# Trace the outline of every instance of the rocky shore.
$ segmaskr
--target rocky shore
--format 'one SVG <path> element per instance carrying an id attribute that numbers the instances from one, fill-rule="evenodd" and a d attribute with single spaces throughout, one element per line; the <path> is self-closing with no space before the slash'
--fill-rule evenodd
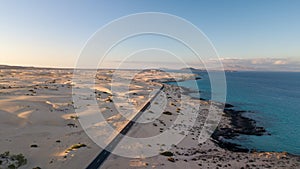
<path id="1" fill-rule="evenodd" d="M 225 104 L 224 115 L 228 120 L 225 122 L 230 123 L 225 125 L 222 123 L 218 126 L 217 130 L 213 133 L 212 137 L 219 146 L 225 149 L 227 149 L 231 151 L 242 152 L 249 152 L 253 151 L 253 150 L 242 147 L 240 145 L 233 143 L 227 141 L 227 139 L 233 139 L 239 136 L 240 135 L 252 135 L 261 136 L 268 133 L 264 127 L 258 126 L 255 120 L 244 116 L 244 113 L 248 112 L 247 111 L 237 110 L 233 110 L 234 106 L 230 104 Z"/>
<path id="2" fill-rule="evenodd" d="M 248 149 L 237 144 L 227 141 L 230 139 L 234 139 L 241 135 L 251 135 L 260 136 L 268 134 L 265 128 L 261 126 L 258 126 L 255 120 L 245 116 L 248 111 L 244 110 L 237 110 L 235 106 L 226 102 L 225 104 L 221 104 L 220 109 L 224 109 L 223 119 L 220 123 L 215 131 L 211 136 L 215 143 L 222 148 L 232 151 L 237 152 L 250 152 L 255 150 Z M 182 90 L 182 94 L 189 95 L 193 93 L 200 92 L 202 91 L 194 91 L 186 87 L 180 86 Z M 209 102 L 211 101 L 203 98 L 196 98 L 191 96 L 191 99 Z M 173 79 L 168 81 L 166 80 L 161 80 L 165 83 L 170 84 L 170 82 L 177 82 Z M 196 79 L 201 79 L 200 75 L 195 75 Z M 192 78 L 194 77 L 189 77 Z M 185 80 L 180 80 L 183 81 Z"/>

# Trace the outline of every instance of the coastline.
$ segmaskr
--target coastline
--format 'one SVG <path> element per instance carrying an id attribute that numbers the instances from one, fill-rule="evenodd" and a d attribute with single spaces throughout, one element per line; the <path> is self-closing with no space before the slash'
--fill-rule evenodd
<path id="1" fill-rule="evenodd" d="M 214 132 L 211 137 L 218 146 L 225 149 L 235 152 L 249 152 L 253 151 L 253 150 L 243 147 L 240 144 L 232 143 L 225 140 L 229 139 L 233 139 L 239 136 L 240 135 L 252 135 L 261 136 L 265 134 L 267 134 L 267 132 L 264 127 L 258 126 L 256 125 L 256 121 L 253 119 L 244 116 L 243 114 L 247 112 L 248 111 L 242 110 L 234 110 L 235 106 L 231 104 L 227 103 L 221 103 L 224 107 L 223 115 L 223 119 L 225 118 L 227 119 L 220 122 L 220 123 Z M 177 87 L 179 87 L 183 90 L 183 94 L 188 94 L 196 92 L 194 91 L 193 91 L 188 88 L 180 86 Z M 191 99 L 209 102 L 211 102 L 211 100 L 207 100 L 202 98 L 199 98 L 191 97 Z M 168 82 L 164 82 L 167 83 L 168 85 Z M 219 107 L 222 108 L 222 106 Z"/>
<path id="2" fill-rule="evenodd" d="M 267 132 L 265 128 L 260 126 L 257 126 L 255 120 L 244 116 L 243 114 L 247 112 L 248 111 L 236 110 L 232 109 L 231 105 L 230 108 L 226 108 L 226 104 L 225 103 L 224 116 L 228 119 L 230 127 L 221 124 L 216 130 L 213 134 L 212 137 L 220 147 L 227 149 L 231 151 L 240 152 L 249 152 L 254 151 L 254 150 L 243 147 L 241 145 L 233 143 L 226 141 L 226 139 L 234 139 L 239 136 L 242 135 L 250 135 L 261 136 L 267 134 Z"/>
<path id="3" fill-rule="evenodd" d="M 247 117 L 243 115 L 251 110 L 235 110 L 235 106 L 231 104 L 227 103 L 220 103 L 223 104 L 224 109 L 222 117 L 223 119 L 218 126 L 214 132 L 211 137 L 216 144 L 220 147 L 227 150 L 234 152 L 251 153 L 267 153 L 267 151 L 258 151 L 254 149 L 250 149 L 242 146 L 239 144 L 228 141 L 228 139 L 234 139 L 241 135 L 251 135 L 255 136 L 272 135 L 262 126 L 258 126 L 256 120 L 252 118 Z M 164 82 L 169 85 L 178 87 L 182 89 L 183 93 L 189 95 L 196 92 L 186 87 L 179 86 L 172 84 L 168 84 L 175 81 L 168 81 Z M 209 102 L 212 101 L 202 98 L 198 98 L 190 96 L 191 99 Z M 295 157 L 300 157 L 300 156 L 292 153 L 272 151 L 272 152 L 277 153 L 283 153 L 288 154 Z M 199 76 L 198 74 L 194 77 Z M 186 81 L 183 80 L 179 82 Z M 188 80 L 192 79 L 185 79 Z"/>

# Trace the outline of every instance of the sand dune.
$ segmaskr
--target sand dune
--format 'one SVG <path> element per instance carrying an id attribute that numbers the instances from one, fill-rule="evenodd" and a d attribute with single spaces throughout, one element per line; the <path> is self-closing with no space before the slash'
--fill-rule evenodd
<path id="1" fill-rule="evenodd" d="M 91 71 L 83 71 L 77 84 L 72 79 L 74 70 L 42 69 L 24 69 L 20 68 L 8 69 L 0 69 L 0 142 L 0 150 L 16 154 L 20 153 L 24 154 L 28 161 L 27 165 L 20 167 L 25 169 L 34 167 L 49 168 L 85 168 L 88 164 L 101 150 L 87 135 L 80 124 L 81 120 L 96 112 L 104 117 L 108 123 L 94 120 L 85 130 L 94 130 L 98 138 L 105 137 L 108 143 L 116 133 L 107 133 L 109 124 L 119 132 L 128 121 L 126 118 L 131 118 L 146 102 L 151 94 L 161 87 L 160 82 L 175 79 L 179 80 L 193 78 L 194 75 L 182 73 L 171 73 L 167 74 L 159 71 L 146 71 L 138 73 L 125 70 L 117 72 L 113 75 L 111 70 L 98 70 L 94 88 L 86 88 L 85 82 L 90 82 Z M 134 126 L 128 135 L 132 137 L 144 137 L 155 136 L 166 130 L 172 129 L 180 130 L 192 127 L 190 134 L 182 133 L 188 136 L 179 144 L 170 150 L 175 154 L 171 159 L 161 155 L 149 158 L 132 159 L 124 158 L 114 155 L 107 160 L 102 168 L 197 168 L 201 167 L 208 168 L 224 167 L 225 165 L 229 168 L 243 167 L 247 164 L 253 167 L 273 166 L 279 163 L 285 168 L 299 168 L 299 159 L 288 155 L 284 157 L 279 154 L 256 154 L 234 153 L 219 147 L 211 140 L 199 145 L 197 141 L 200 127 L 204 122 L 203 118 L 198 118 L 196 126 L 185 126 L 185 122 L 192 119 L 186 119 L 172 126 L 177 116 L 184 115 L 181 110 L 186 108 L 180 106 L 180 89 L 167 85 L 164 92 L 145 113 L 139 120 L 140 124 Z M 84 96 L 84 104 L 94 99 L 98 103 L 94 107 L 88 104 L 75 105 L 72 98 L 72 88 L 78 88 L 94 93 L 95 97 Z M 132 73 L 135 73 L 134 78 L 130 83 L 129 90 L 115 94 L 110 85 L 112 77 L 122 79 L 130 78 Z M 199 113 L 204 115 L 210 103 L 187 98 L 186 102 L 192 104 L 201 102 L 202 107 Z M 167 150 L 166 146 L 161 143 L 151 142 L 147 147 L 160 150 Z M 124 87 L 123 83 L 113 83 L 114 87 Z M 167 112 L 159 112 L 159 107 L 164 107 Z M 86 145 L 79 148 L 71 149 L 77 145 Z M 113 103 L 119 97 L 121 103 Z M 131 102 L 132 107 L 127 107 L 128 101 Z M 128 99 L 124 99 L 125 95 Z"/>

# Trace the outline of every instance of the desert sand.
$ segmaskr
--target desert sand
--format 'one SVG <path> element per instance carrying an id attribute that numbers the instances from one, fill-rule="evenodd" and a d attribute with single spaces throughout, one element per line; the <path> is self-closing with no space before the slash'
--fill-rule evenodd
<path id="1" fill-rule="evenodd" d="M 73 70 L 65 69 L 10 68 L 6 67 L 0 69 L 0 116 L 0 154 L 8 151 L 12 154 L 22 153 L 27 160 L 27 164 L 20 167 L 24 169 L 38 167 L 43 168 L 85 168 L 99 153 L 102 149 L 88 137 L 80 123 L 81 117 L 80 108 L 75 106 L 72 97 L 72 88 L 78 86 L 73 81 Z M 208 139 L 205 143 L 198 144 L 198 138 L 211 102 L 193 99 L 185 95 L 186 102 L 196 105 L 200 105 L 195 125 L 187 126 L 190 130 L 182 142 L 168 150 L 160 143 L 153 142 L 149 147 L 158 148 L 161 153 L 168 151 L 172 153 L 171 156 L 159 155 L 148 158 L 137 158 L 133 159 L 111 154 L 101 168 L 113 169 L 138 168 L 296 168 L 300 167 L 300 158 L 287 153 L 263 152 L 233 152 L 219 146 L 213 138 Z M 151 115 L 155 109 L 146 111 L 140 119 L 143 123 L 136 123 L 129 132 L 128 136 L 137 138 L 153 136 L 168 130 L 179 113 L 184 112 L 180 106 L 180 99 L 183 98 L 182 89 L 174 86 L 165 85 L 162 97 L 167 96 L 165 112 L 157 116 Z M 98 70 L 94 88 L 90 89 L 95 92 L 97 103 L 101 112 L 106 118 L 107 122 L 117 130 L 122 129 L 129 121 L 118 112 L 112 100 L 115 95 L 111 89 L 111 84 L 121 87 L 122 83 L 112 83 L 112 75 L 117 79 L 130 78 L 130 70 L 124 70 L 116 72 L 112 70 Z M 176 73 L 167 73 L 149 70 L 137 73 L 131 82 L 129 91 L 117 93 L 119 97 L 128 96 L 133 107 L 132 115 L 147 102 L 152 92 L 158 89 L 163 81 L 180 80 L 195 78 L 194 74 Z M 230 125 L 230 120 L 224 115 L 219 127 Z M 89 77 L 89 71 L 82 71 L 82 81 Z M 9 163 L 1 163 L 0 168 L 5 168 Z M 181 125 L 184 127 L 184 120 Z"/>

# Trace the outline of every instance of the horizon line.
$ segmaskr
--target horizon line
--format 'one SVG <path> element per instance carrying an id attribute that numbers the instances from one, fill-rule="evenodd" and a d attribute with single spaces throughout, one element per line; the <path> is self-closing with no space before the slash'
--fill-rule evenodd
<path id="1" fill-rule="evenodd" d="M 60 70 L 76 70 L 74 69 L 81 70 L 116 70 L 116 68 L 99 68 L 95 69 L 91 68 L 83 68 L 69 67 L 43 66 L 38 66 L 30 65 L 32 66 L 26 65 L 14 65 L 4 64 L 0 64 L 0 70 L 3 69 L 45 69 L 55 70 L 53 69 Z M 300 73 L 300 70 L 294 70 L 296 71 L 288 70 L 253 70 L 255 69 L 249 70 L 230 69 L 222 69 L 224 70 L 223 71 L 228 72 L 228 71 L 237 72 L 237 71 L 240 72 L 291 72 Z M 195 69 L 200 71 L 204 71 L 208 70 L 204 68 L 187 67 L 183 68 L 176 69 L 172 68 L 148 68 L 144 69 L 138 68 L 123 68 L 118 70 L 156 70 L 154 69 L 161 70 L 174 70 L 191 69 Z M 213 69 L 210 71 L 222 71 L 223 70 L 218 69 Z"/>

